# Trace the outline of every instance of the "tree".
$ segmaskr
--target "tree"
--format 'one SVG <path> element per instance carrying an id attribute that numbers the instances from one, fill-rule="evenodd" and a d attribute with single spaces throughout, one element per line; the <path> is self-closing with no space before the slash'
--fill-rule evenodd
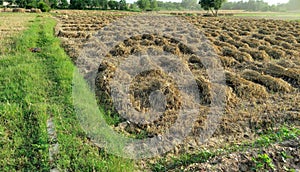
<path id="1" fill-rule="evenodd" d="M 93 4 L 92 0 L 84 0 L 85 5 L 85 9 L 86 8 L 92 9 L 93 8 Z"/>
<path id="2" fill-rule="evenodd" d="M 40 1 L 37 6 L 42 12 L 49 12 L 51 9 L 51 7 L 46 3 L 42 1 Z"/>
<path id="3" fill-rule="evenodd" d="M 247 1 L 229 2 L 227 2 L 222 5 L 222 9 L 227 10 L 239 10 L 256 11 L 285 11 L 286 9 L 286 5 L 284 4 L 270 5 L 262 0 L 251 0 Z"/>
<path id="4" fill-rule="evenodd" d="M 63 9 L 67 9 L 69 5 L 68 1 L 66 0 L 61 0 L 58 6 L 59 8 Z"/>
<path id="5" fill-rule="evenodd" d="M 57 8 L 58 6 L 58 0 L 49 0 L 50 7 L 53 8 Z"/>
<path id="6" fill-rule="evenodd" d="M 158 6 L 158 4 L 156 0 L 150 0 L 150 8 L 153 10 L 157 8 Z"/>
<path id="7" fill-rule="evenodd" d="M 91 0 L 91 9 L 96 8 L 94 7 L 99 7 L 100 3 L 98 0 Z"/>
<path id="8" fill-rule="evenodd" d="M 289 0 L 289 1 L 287 5 L 288 10 L 298 10 L 296 11 L 300 10 L 300 1 L 298 0 Z"/>
<path id="9" fill-rule="evenodd" d="M 119 5 L 119 9 L 122 10 L 127 10 L 128 9 L 127 5 L 126 0 L 120 0 Z"/>
<path id="10" fill-rule="evenodd" d="M 140 9 L 145 10 L 150 7 L 150 1 L 148 0 L 139 0 L 136 2 L 137 4 Z"/>
<path id="11" fill-rule="evenodd" d="M 85 1 L 83 0 L 70 0 L 70 8 L 73 9 L 85 9 L 86 5 Z"/>
<path id="12" fill-rule="evenodd" d="M 107 10 L 108 6 L 108 1 L 106 0 L 100 0 L 99 3 L 100 1 L 100 6 L 101 6 L 103 10 Z"/>
<path id="13" fill-rule="evenodd" d="M 22 8 L 25 8 L 28 4 L 33 3 L 35 3 L 36 4 L 35 7 L 37 5 L 36 2 L 37 1 L 23 0 L 16 0 L 15 2 L 18 6 Z M 15 3 L 14 2 L 13 0 L 12 0 L 7 1 L 11 4 Z"/>
<path id="14" fill-rule="evenodd" d="M 211 11 L 214 16 L 217 16 L 218 14 L 218 10 L 221 8 L 222 4 L 227 0 L 200 0 L 199 3 L 204 10 Z"/>
<path id="15" fill-rule="evenodd" d="M 117 10 L 119 5 L 117 1 L 111 0 L 108 2 L 108 6 L 109 6 L 111 10 Z"/>
<path id="16" fill-rule="evenodd" d="M 192 10 L 196 8 L 197 4 L 197 0 L 182 0 L 181 4 L 184 9 L 191 9 Z"/>

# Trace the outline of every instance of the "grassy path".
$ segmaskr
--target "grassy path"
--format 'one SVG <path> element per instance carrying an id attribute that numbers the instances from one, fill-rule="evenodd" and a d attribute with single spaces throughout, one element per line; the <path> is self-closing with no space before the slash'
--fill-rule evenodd
<path id="1" fill-rule="evenodd" d="M 134 171 L 134 163 L 131 161 L 112 156 L 93 146 L 87 139 L 76 118 L 72 103 L 72 81 L 74 66 L 69 58 L 60 47 L 60 41 L 53 36 L 53 28 L 55 25 L 55 21 L 49 17 L 39 15 L 34 20 L 30 28 L 20 35 L 12 46 L 13 52 L 0 57 L 0 146 L 0 167 L 1 171 L 47 171 L 56 166 L 59 170 L 76 171 Z M 59 145 L 59 152 L 54 162 L 49 163 L 49 145 L 52 143 L 48 136 L 47 129 L 47 120 L 51 115 L 56 128 L 57 138 Z M 27 49 L 31 47 L 40 47 L 42 52 L 36 53 L 32 53 Z"/>

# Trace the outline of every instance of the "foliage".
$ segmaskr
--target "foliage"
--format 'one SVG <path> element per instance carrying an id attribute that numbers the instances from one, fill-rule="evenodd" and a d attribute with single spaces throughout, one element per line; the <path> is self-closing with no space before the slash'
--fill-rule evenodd
<path id="1" fill-rule="evenodd" d="M 157 9 L 158 5 L 157 1 L 155 0 L 150 0 L 150 7 L 152 10 Z"/>
<path id="2" fill-rule="evenodd" d="M 48 3 L 51 8 L 54 9 L 58 7 L 58 0 L 49 0 Z"/>
<path id="3" fill-rule="evenodd" d="M 277 131 L 276 132 L 272 131 L 273 130 L 266 132 L 268 133 L 261 136 L 256 140 L 253 144 L 260 147 L 264 147 L 268 146 L 273 143 L 276 142 L 280 142 L 284 140 L 294 139 L 298 136 L 300 135 L 300 130 L 296 128 L 288 128 L 284 126 Z"/>
<path id="4" fill-rule="evenodd" d="M 238 10 L 257 11 L 273 11 L 277 12 L 284 11 L 299 11 L 300 9 L 300 1 L 298 0 L 289 0 L 289 2 L 284 4 L 270 5 L 262 0 L 248 0 L 250 1 L 245 1 L 229 2 L 225 2 L 223 6 L 222 5 L 222 9 L 227 10 Z"/>
<path id="5" fill-rule="evenodd" d="M 176 2 L 169 2 L 157 1 L 159 11 L 160 10 L 183 10 L 183 8 L 181 4 L 182 3 Z"/>
<path id="6" fill-rule="evenodd" d="M 218 14 L 218 10 L 221 8 L 222 4 L 227 0 L 200 0 L 199 3 L 204 10 L 211 11 L 214 16 L 217 16 Z"/>
<path id="7" fill-rule="evenodd" d="M 182 2 L 174 2 L 168 1 L 170 2 L 157 1 L 157 9 L 160 10 L 172 10 L 170 11 L 175 10 L 201 10 L 201 6 L 197 4 L 197 0 L 182 0 Z"/>
<path id="8" fill-rule="evenodd" d="M 108 3 L 109 8 L 112 10 L 117 10 L 119 5 L 117 1 L 113 0 L 110 0 Z"/>
<path id="9" fill-rule="evenodd" d="M 184 9 L 188 9 L 193 10 L 197 9 L 198 3 L 197 4 L 198 0 L 182 0 L 181 5 Z"/>
<path id="10" fill-rule="evenodd" d="M 69 4 L 67 0 L 61 0 L 59 4 L 58 5 L 59 8 L 62 9 L 67 9 L 69 6 Z"/>
<path id="11" fill-rule="evenodd" d="M 127 5 L 126 0 L 120 0 L 119 5 L 119 9 L 122 10 L 127 10 L 128 9 Z"/>
<path id="12" fill-rule="evenodd" d="M 221 9 L 226 10 L 238 10 L 255 11 L 282 11 L 286 9 L 283 5 L 270 5 L 262 0 L 250 0 L 248 1 L 229 2 L 225 2 L 223 5 Z"/>
<path id="13" fill-rule="evenodd" d="M 86 5 L 82 0 L 70 0 L 70 7 L 69 5 L 70 9 L 84 9 Z"/>
<path id="14" fill-rule="evenodd" d="M 298 0 L 289 0 L 289 1 L 286 5 L 288 10 L 299 11 L 300 11 L 300 1 Z"/>
<path id="15" fill-rule="evenodd" d="M 43 12 L 49 12 L 51 9 L 51 7 L 47 4 L 46 3 L 41 1 L 41 2 L 38 3 L 37 7 Z"/>
<path id="16" fill-rule="evenodd" d="M 130 6 L 129 10 L 135 12 L 140 12 L 141 11 L 138 7 L 136 3 L 132 3 L 134 4 L 130 4 Z"/>
<path id="17" fill-rule="evenodd" d="M 25 7 L 26 9 L 37 8 L 37 4 L 33 2 L 30 3 L 25 5 L 27 6 Z"/>
<path id="18" fill-rule="evenodd" d="M 136 2 L 139 8 L 143 10 L 145 10 L 149 8 L 150 6 L 150 1 L 148 0 L 139 0 Z"/>
<path id="19" fill-rule="evenodd" d="M 268 146 L 277 142 L 281 142 L 287 140 L 294 139 L 300 136 L 300 129 L 295 127 L 289 127 L 284 125 L 277 130 L 270 130 L 265 132 L 267 133 L 262 133 L 260 137 L 256 141 L 252 142 L 246 142 L 239 144 L 235 145 L 231 145 L 223 149 L 211 150 L 203 150 L 193 154 L 184 154 L 169 161 L 163 158 L 154 164 L 150 164 L 152 171 L 172 171 L 172 170 L 183 166 L 187 166 L 194 163 L 202 163 L 207 161 L 214 157 L 235 152 L 242 152 L 254 148 L 259 148 Z M 271 159 L 268 155 L 260 154 L 258 156 L 252 159 L 256 165 L 255 170 L 260 170 L 268 168 L 273 170 L 274 166 Z M 281 152 L 283 159 L 292 158 L 292 157 L 288 155 L 284 152 Z"/>
<path id="20" fill-rule="evenodd" d="M 107 10 L 108 8 L 112 10 L 128 10 L 126 0 L 120 0 L 119 2 L 115 0 L 77 0 L 70 0 L 70 4 L 69 8 L 72 9 L 100 9 Z M 68 8 L 66 1 L 66 0 L 62 0 L 62 2 L 64 1 L 64 5 L 59 5 L 63 8 Z"/>
<path id="21" fill-rule="evenodd" d="M 254 170 L 258 171 L 266 169 L 269 170 L 275 170 L 275 166 L 272 161 L 272 158 L 269 157 L 268 154 L 258 154 L 258 156 L 252 159 L 254 161 L 255 165 Z"/>
<path id="22" fill-rule="evenodd" d="M 108 8 L 108 0 L 100 0 L 100 5 L 103 10 L 107 10 Z"/>
<path id="23" fill-rule="evenodd" d="M 25 8 L 27 4 L 31 3 L 31 1 L 27 0 L 16 0 L 15 2 L 19 7 L 24 8 Z M 12 0 L 8 2 L 10 3 L 11 4 L 15 1 Z"/>

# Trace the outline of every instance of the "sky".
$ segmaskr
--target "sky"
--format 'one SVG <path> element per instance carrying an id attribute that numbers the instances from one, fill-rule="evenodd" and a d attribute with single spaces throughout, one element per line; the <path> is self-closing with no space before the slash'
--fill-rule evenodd
<path id="1" fill-rule="evenodd" d="M 262 0 L 264 1 L 271 5 L 275 4 L 275 5 L 279 3 L 286 3 L 290 0 Z M 232 2 L 237 1 L 241 1 L 239 0 L 227 0 L 230 2 L 231 1 Z M 245 1 L 247 0 L 243 0 Z"/>

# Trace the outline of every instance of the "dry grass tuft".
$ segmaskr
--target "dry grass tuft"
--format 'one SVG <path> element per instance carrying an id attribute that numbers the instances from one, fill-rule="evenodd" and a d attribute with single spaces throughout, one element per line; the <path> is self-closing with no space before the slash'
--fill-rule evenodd
<path id="1" fill-rule="evenodd" d="M 289 68 L 285 68 L 279 65 L 270 63 L 266 66 L 267 67 L 263 69 L 265 73 L 270 74 L 272 76 L 281 78 L 288 82 L 294 86 L 298 88 L 300 88 L 300 70 L 298 69 Z"/>
<path id="2" fill-rule="evenodd" d="M 268 75 L 264 75 L 256 71 L 250 70 L 246 70 L 242 73 L 242 77 L 253 82 L 260 84 L 266 87 L 270 90 L 276 92 L 290 92 L 294 89 L 288 83 L 281 79 L 275 78 Z"/>
<path id="3" fill-rule="evenodd" d="M 32 8 L 30 11 L 32 13 L 41 13 L 43 12 L 39 9 Z"/>
<path id="4" fill-rule="evenodd" d="M 268 94 L 265 88 L 265 87 L 262 86 L 246 80 L 242 78 L 237 75 L 227 71 L 225 74 L 226 78 L 226 82 L 228 86 L 232 87 L 233 90 L 237 95 L 238 96 L 242 98 L 252 99 L 253 98 L 265 98 L 269 95 Z"/>
<path id="5" fill-rule="evenodd" d="M 232 57 L 238 61 L 241 62 L 253 61 L 251 56 L 248 54 L 244 52 L 240 52 L 236 50 L 234 50 L 228 47 L 223 47 L 223 54 L 221 55 L 225 56 L 229 56 Z"/>
<path id="6" fill-rule="evenodd" d="M 12 11 L 12 12 L 25 13 L 25 9 L 21 8 L 14 8 Z"/>
<path id="7" fill-rule="evenodd" d="M 279 49 L 272 47 L 274 48 L 266 48 L 265 51 L 268 55 L 274 59 L 278 59 L 285 58 L 285 52 Z"/>
<path id="8" fill-rule="evenodd" d="M 268 54 L 263 50 L 256 50 L 244 48 L 239 48 L 239 51 L 250 54 L 253 59 L 259 61 L 266 61 L 270 60 L 270 58 Z"/>

